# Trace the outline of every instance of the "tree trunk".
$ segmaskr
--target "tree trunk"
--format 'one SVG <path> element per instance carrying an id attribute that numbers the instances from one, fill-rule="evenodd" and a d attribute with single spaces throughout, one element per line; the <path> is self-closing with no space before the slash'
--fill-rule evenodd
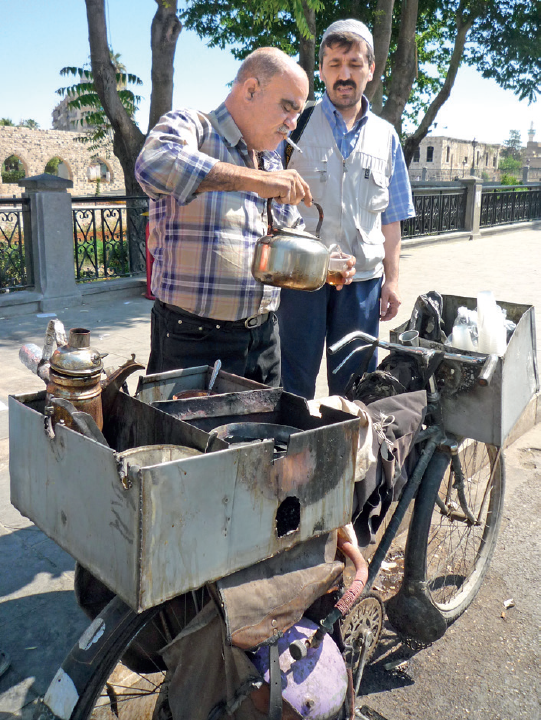
<path id="1" fill-rule="evenodd" d="M 151 31 L 152 65 L 151 75 L 152 83 L 152 88 L 149 121 L 149 129 L 154 127 L 162 115 L 172 109 L 174 59 L 178 38 L 182 29 L 182 25 L 177 16 L 177 0 L 156 0 L 158 8 L 152 22 Z"/>
<path id="2" fill-rule="evenodd" d="M 145 137 L 129 116 L 118 97 L 117 87 L 116 72 L 110 57 L 109 48 L 107 42 L 107 32 L 105 15 L 104 0 L 85 0 L 86 4 L 89 36 L 91 63 L 95 88 L 104 110 L 111 123 L 114 138 L 113 143 L 114 152 L 122 166 L 127 195 L 143 193 L 135 179 L 134 170 L 135 161 L 144 141 Z"/>
<path id="3" fill-rule="evenodd" d="M 315 100 L 314 91 L 315 55 L 316 19 L 316 14 L 314 10 L 308 6 L 306 0 L 303 0 L 302 3 L 304 16 L 312 37 L 306 38 L 300 35 L 299 52 L 299 64 L 304 69 L 307 74 L 309 82 L 309 89 L 308 100 Z"/>
<path id="4" fill-rule="evenodd" d="M 378 0 L 375 12 L 375 19 L 373 29 L 373 34 L 375 58 L 375 67 L 373 79 L 367 86 L 365 93 L 367 97 L 373 104 L 372 110 L 377 114 L 380 114 L 382 109 L 382 84 L 381 79 L 384 72 L 388 57 L 392 29 L 394 0 Z"/>
<path id="5" fill-rule="evenodd" d="M 410 95 L 412 86 L 417 74 L 417 56 L 415 35 L 418 15 L 418 0 L 403 0 L 400 21 L 400 27 L 397 48 L 391 72 L 391 79 L 387 101 L 381 113 L 381 117 L 387 120 L 398 130 L 400 126 L 402 113 Z"/>
<path id="6" fill-rule="evenodd" d="M 444 84 L 439 92 L 430 105 L 421 122 L 413 134 L 408 137 L 404 144 L 404 154 L 406 162 L 409 167 L 415 153 L 421 142 L 427 134 L 437 114 L 450 95 L 461 61 L 466 41 L 467 35 L 473 24 L 477 16 L 470 16 L 467 21 L 462 20 L 461 16 L 457 14 L 457 31 L 452 55 Z"/>

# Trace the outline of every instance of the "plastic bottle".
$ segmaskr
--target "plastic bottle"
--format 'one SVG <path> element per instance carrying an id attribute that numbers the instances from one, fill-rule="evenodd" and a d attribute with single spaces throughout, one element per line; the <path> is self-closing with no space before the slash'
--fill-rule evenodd
<path id="1" fill-rule="evenodd" d="M 465 307 L 459 307 L 456 318 L 454 322 L 452 333 L 448 339 L 446 344 L 452 345 L 453 347 L 467 351 L 473 351 L 477 350 L 477 319 L 475 311 L 471 311 Z"/>
<path id="2" fill-rule="evenodd" d="M 505 315 L 501 308 L 496 304 L 492 291 L 481 291 L 477 297 L 477 306 L 479 335 L 478 352 L 503 356 L 507 346 L 507 331 L 505 321 Z"/>

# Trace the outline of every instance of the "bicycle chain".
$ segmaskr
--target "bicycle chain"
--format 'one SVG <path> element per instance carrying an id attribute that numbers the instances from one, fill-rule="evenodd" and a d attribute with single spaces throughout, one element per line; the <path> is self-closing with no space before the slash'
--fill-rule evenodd
<path id="1" fill-rule="evenodd" d="M 397 636 L 401 643 L 410 649 L 416 651 L 427 649 L 434 644 L 432 642 L 428 643 L 424 643 L 415 639 L 414 638 L 397 633 Z"/>

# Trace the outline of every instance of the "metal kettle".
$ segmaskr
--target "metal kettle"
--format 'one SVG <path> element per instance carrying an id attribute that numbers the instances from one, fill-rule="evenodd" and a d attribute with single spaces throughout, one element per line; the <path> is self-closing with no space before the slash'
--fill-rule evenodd
<path id="1" fill-rule="evenodd" d="M 43 350 L 33 344 L 24 345 L 19 352 L 20 360 L 47 384 L 46 406 L 51 406 L 53 424 L 61 420 L 69 427 L 73 427 L 73 412 L 83 412 L 91 416 L 100 431 L 103 427 L 104 405 L 108 406 L 128 376 L 137 369 L 145 368 L 134 361 L 134 357 L 109 375 L 105 376 L 101 353 L 90 348 L 90 331 L 84 328 L 72 328 L 67 339 L 62 321 L 56 319 L 50 321 L 47 328 Z M 53 398 L 68 402 L 51 403 Z"/>
<path id="2" fill-rule="evenodd" d="M 301 290 L 314 291 L 322 287 L 326 282 L 328 271 L 330 252 L 318 237 L 323 220 L 323 210 L 319 204 L 313 203 L 319 211 L 319 219 L 315 235 L 292 228 L 274 228 L 272 221 L 271 198 L 267 202 L 268 222 L 268 234 L 257 241 L 252 264 L 252 276 L 264 284 Z"/>

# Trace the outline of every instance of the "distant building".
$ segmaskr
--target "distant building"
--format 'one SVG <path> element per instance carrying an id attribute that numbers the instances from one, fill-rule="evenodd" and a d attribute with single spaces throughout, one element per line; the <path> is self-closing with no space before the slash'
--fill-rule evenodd
<path id="1" fill-rule="evenodd" d="M 422 140 L 413 158 L 409 168 L 409 176 L 412 181 L 422 180 L 433 181 L 448 181 L 473 175 L 492 181 L 498 181 L 500 175 L 498 170 L 500 149 L 502 145 L 484 143 L 474 140 L 470 141 L 447 137 L 440 137 L 429 135 Z"/>
<path id="2" fill-rule="evenodd" d="M 528 182 L 536 182 L 541 181 L 541 142 L 534 142 L 535 130 L 532 121 L 528 134 L 528 140 L 525 153 L 525 164 L 528 169 Z"/>
<path id="3" fill-rule="evenodd" d="M 64 97 L 53 110 L 52 115 L 52 127 L 54 130 L 73 131 L 80 132 L 89 128 L 89 126 L 82 126 L 81 121 L 86 113 L 92 108 L 87 107 L 79 109 L 77 108 L 71 108 L 67 105 L 72 98 Z"/>

